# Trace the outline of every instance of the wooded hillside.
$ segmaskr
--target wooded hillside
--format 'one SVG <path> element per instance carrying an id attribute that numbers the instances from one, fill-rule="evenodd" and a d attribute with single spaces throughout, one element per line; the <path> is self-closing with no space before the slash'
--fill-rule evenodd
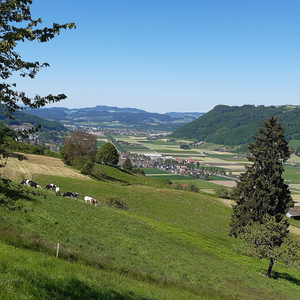
<path id="1" fill-rule="evenodd" d="M 278 117 L 278 121 L 283 125 L 286 126 L 285 136 L 288 141 L 293 139 L 300 140 L 300 106 L 291 106 L 287 105 L 283 106 L 258 106 L 252 105 L 234 106 L 219 105 L 207 113 L 201 116 L 197 119 L 177 129 L 171 136 L 177 138 L 183 138 L 201 140 L 218 144 L 233 145 L 247 144 L 253 140 L 252 138 L 253 132 L 261 125 L 260 120 L 265 120 L 272 115 Z"/>
<path id="2" fill-rule="evenodd" d="M 7 117 L 4 112 L 4 108 L 0 108 L 0 122 L 8 126 L 17 125 L 15 126 L 20 126 L 24 125 L 32 127 L 37 127 L 38 125 L 42 125 L 38 132 L 38 135 L 47 139 L 60 140 L 66 135 L 67 129 L 60 123 L 41 118 L 36 116 L 19 111 L 13 113 L 13 120 Z"/>

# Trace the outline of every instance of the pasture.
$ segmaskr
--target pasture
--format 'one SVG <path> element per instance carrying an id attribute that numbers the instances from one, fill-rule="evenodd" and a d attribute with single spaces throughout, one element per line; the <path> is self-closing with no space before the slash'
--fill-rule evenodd
<path id="1" fill-rule="evenodd" d="M 274 268 L 274 280 L 263 276 L 268 264 L 266 260 L 259 261 L 244 254 L 247 248 L 244 243 L 228 236 L 231 209 L 227 202 L 208 195 L 167 188 L 159 179 L 137 175 L 131 175 L 106 166 L 99 167 L 106 167 L 107 180 L 98 182 L 85 177 L 71 177 L 39 173 L 34 175 L 35 181 L 41 185 L 45 182 L 52 182 L 58 184 L 62 190 L 76 191 L 81 194 L 78 200 L 58 197 L 49 191 L 45 192 L 46 198 L 29 194 L 26 198 L 19 200 L 17 204 L 33 210 L 26 213 L 19 211 L 8 214 L 0 210 L 0 278 L 1 282 L 0 299 L 153 299 L 184 299 L 267 299 L 298 299 L 300 288 L 297 283 L 300 279 L 297 264 L 286 265 L 276 261 Z M 125 201 L 130 209 L 120 210 L 105 206 L 107 198 L 113 196 Z M 82 200 L 82 194 L 97 198 L 98 207 L 86 203 Z M 47 170 L 47 161 L 36 159 L 41 166 L 40 170 Z M 61 245 L 56 259 L 57 243 Z M 213 183 L 203 181 L 207 186 Z"/>

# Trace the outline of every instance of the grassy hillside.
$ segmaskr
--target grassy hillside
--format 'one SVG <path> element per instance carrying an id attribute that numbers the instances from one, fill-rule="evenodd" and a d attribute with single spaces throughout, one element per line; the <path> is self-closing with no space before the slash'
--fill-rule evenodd
<path id="1" fill-rule="evenodd" d="M 106 170 L 110 178 L 100 182 L 84 177 L 62 176 L 63 166 L 57 174 L 46 174 L 47 161 L 40 162 L 44 174 L 36 172 L 33 179 L 41 185 L 50 182 L 58 184 L 62 191 L 76 191 L 81 194 L 78 200 L 57 197 L 51 192 L 44 192 L 48 197 L 29 196 L 18 203 L 34 211 L 6 213 L 0 210 L 0 299 L 7 299 L 254 299 L 298 299 L 300 277 L 297 265 L 286 266 L 276 262 L 274 269 L 274 279 L 269 279 L 262 275 L 267 269 L 267 260 L 259 261 L 245 255 L 246 248 L 242 242 L 228 236 L 231 209 L 216 198 L 207 195 L 165 188 L 164 184 L 159 184 L 159 179 L 127 174 L 114 169 Z M 126 201 L 129 209 L 120 211 L 106 205 L 106 199 L 113 196 Z M 81 200 L 82 190 L 85 195 L 95 196 L 99 203 L 97 207 L 85 203 Z M 55 258 L 57 243 L 60 245 L 58 258 Z"/>
<path id="2" fill-rule="evenodd" d="M 286 127 L 285 136 L 287 140 L 300 140 L 300 108 L 297 106 L 269 106 L 271 107 L 248 105 L 240 106 L 233 106 L 219 105 L 207 113 L 201 116 L 197 119 L 179 128 L 172 133 L 171 137 L 201 140 L 211 143 L 229 145 L 234 145 L 247 144 L 252 141 L 252 136 L 257 127 L 261 126 L 260 121 L 268 119 L 272 115 L 278 117 L 278 121 Z"/>

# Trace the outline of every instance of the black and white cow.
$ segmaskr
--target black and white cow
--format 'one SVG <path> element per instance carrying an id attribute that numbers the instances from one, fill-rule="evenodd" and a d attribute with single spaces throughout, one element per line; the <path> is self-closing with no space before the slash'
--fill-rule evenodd
<path id="1" fill-rule="evenodd" d="M 79 194 L 75 192 L 66 192 L 61 196 L 64 197 L 69 197 L 73 199 L 73 198 L 77 199 Z"/>
<path id="2" fill-rule="evenodd" d="M 28 187 L 32 187 L 36 188 L 38 187 L 37 183 L 36 183 L 31 180 L 27 179 L 23 179 L 21 183 L 19 184 L 27 185 Z"/>
<path id="3" fill-rule="evenodd" d="M 47 190 L 51 190 L 51 191 L 55 190 L 57 186 L 55 184 L 51 183 L 47 183 L 47 184 L 44 188 Z"/>

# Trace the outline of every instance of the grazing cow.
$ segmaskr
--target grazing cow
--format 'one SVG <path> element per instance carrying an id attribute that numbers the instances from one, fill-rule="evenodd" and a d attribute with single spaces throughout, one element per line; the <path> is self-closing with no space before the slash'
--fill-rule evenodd
<path id="1" fill-rule="evenodd" d="M 24 179 L 20 184 L 27 185 L 28 187 L 32 187 L 37 188 L 37 183 L 33 182 L 33 181 L 28 179 Z"/>
<path id="2" fill-rule="evenodd" d="M 60 189 L 57 185 L 55 189 L 56 195 L 57 196 L 61 195 L 60 194 Z"/>
<path id="3" fill-rule="evenodd" d="M 79 194 L 75 192 L 66 192 L 61 196 L 64 197 L 69 197 L 73 199 L 73 198 L 77 199 Z"/>
<path id="4" fill-rule="evenodd" d="M 47 183 L 47 184 L 44 188 L 47 190 L 51 190 L 51 191 L 55 190 L 56 186 L 55 184 L 51 183 Z"/>
<path id="5" fill-rule="evenodd" d="M 85 203 L 90 202 L 91 205 L 93 203 L 96 207 L 97 205 L 97 200 L 96 199 L 89 196 L 86 196 L 84 197 Z"/>

